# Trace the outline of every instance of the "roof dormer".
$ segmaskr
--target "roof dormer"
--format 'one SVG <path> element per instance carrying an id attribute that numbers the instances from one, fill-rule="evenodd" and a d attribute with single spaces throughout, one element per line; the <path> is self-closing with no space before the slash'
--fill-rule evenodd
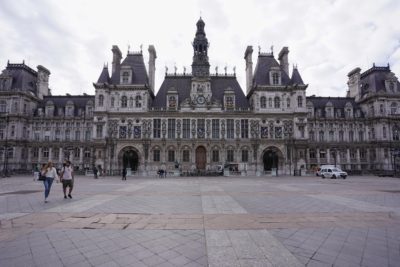
<path id="1" fill-rule="evenodd" d="M 130 66 L 123 66 L 121 67 L 120 78 L 120 84 L 132 84 L 132 80 L 133 72 Z"/>
<path id="2" fill-rule="evenodd" d="M 282 83 L 282 77 L 281 71 L 279 67 L 271 67 L 270 71 L 269 72 L 269 77 L 270 85 L 281 85 Z"/>

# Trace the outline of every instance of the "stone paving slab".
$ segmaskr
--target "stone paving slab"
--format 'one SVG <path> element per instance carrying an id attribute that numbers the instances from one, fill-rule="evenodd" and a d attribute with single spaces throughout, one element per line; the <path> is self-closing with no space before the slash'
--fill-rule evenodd
<path id="1" fill-rule="evenodd" d="M 400 179 L 365 177 L 351 177 L 345 180 L 331 180 L 314 177 L 281 177 L 277 178 L 253 177 L 233 177 L 177 178 L 157 179 L 149 177 L 138 177 L 123 181 L 115 177 L 107 177 L 96 180 L 88 177 L 77 177 L 72 199 L 63 199 L 60 184 L 54 184 L 48 203 L 43 203 L 43 185 L 26 176 L 0 179 L 0 266 L 209 266 L 400 266 Z"/>

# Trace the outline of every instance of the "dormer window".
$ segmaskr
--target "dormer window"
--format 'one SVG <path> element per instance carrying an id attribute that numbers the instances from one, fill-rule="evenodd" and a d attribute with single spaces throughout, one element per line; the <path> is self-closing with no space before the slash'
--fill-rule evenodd
<path id="1" fill-rule="evenodd" d="M 281 83 L 281 74 L 279 70 L 279 68 L 274 69 L 270 71 L 269 76 L 270 74 L 270 84 L 273 85 L 280 85 Z"/>
<path id="2" fill-rule="evenodd" d="M 121 71 L 120 83 L 123 84 L 131 84 L 132 82 L 132 71 L 130 67 L 126 66 L 122 66 Z"/>
<path id="3" fill-rule="evenodd" d="M 176 107 L 176 101 L 177 103 L 176 98 L 176 96 L 169 96 L 168 101 L 168 107 L 171 109 L 175 109 Z"/>

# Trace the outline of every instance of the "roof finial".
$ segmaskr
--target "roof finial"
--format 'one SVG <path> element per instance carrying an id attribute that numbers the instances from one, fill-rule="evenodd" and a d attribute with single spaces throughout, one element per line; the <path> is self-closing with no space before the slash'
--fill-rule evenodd
<path id="1" fill-rule="evenodd" d="M 258 54 L 262 53 L 261 52 L 261 47 L 262 46 L 258 45 Z"/>
<path id="2" fill-rule="evenodd" d="M 165 73 L 167 76 L 168 72 L 168 68 L 169 67 L 165 66 Z"/>
<path id="3" fill-rule="evenodd" d="M 129 54 L 130 50 L 130 44 L 128 42 L 127 48 L 128 46 L 127 50 L 127 54 Z"/>
<path id="4" fill-rule="evenodd" d="M 234 74 L 236 77 L 236 66 L 234 66 L 233 69 Z"/>
<path id="5" fill-rule="evenodd" d="M 186 73 L 186 66 L 183 66 L 184 76 Z"/>
<path id="6" fill-rule="evenodd" d="M 142 45 L 141 43 L 140 48 L 140 53 L 142 54 L 143 43 Z"/>
<path id="7" fill-rule="evenodd" d="M 225 77 L 227 74 L 227 67 L 226 63 L 224 69 L 225 73 Z"/>
<path id="8" fill-rule="evenodd" d="M 177 67 L 175 62 L 174 65 L 174 72 L 176 76 L 177 71 Z"/>
<path id="9" fill-rule="evenodd" d="M 270 48 L 271 50 L 271 55 L 273 55 L 273 50 L 274 46 L 272 44 Z"/>
<path id="10" fill-rule="evenodd" d="M 218 77 L 218 66 L 215 67 L 216 74 Z"/>

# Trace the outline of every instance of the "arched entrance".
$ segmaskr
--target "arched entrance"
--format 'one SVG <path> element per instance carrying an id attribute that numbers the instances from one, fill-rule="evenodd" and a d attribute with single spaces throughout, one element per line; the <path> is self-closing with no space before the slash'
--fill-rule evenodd
<path id="1" fill-rule="evenodd" d="M 130 168 L 132 172 L 133 171 L 138 171 L 139 159 L 137 152 L 135 150 L 131 149 L 128 150 L 124 151 L 122 157 L 122 166 L 125 170 L 125 168 Z"/>
<path id="2" fill-rule="evenodd" d="M 205 170 L 206 166 L 206 151 L 205 147 L 201 146 L 199 146 L 196 150 L 196 168 L 199 170 Z"/>
<path id="3" fill-rule="evenodd" d="M 279 163 L 279 159 L 277 154 L 276 151 L 271 150 L 267 150 L 264 154 L 263 158 L 264 170 L 265 171 L 270 171 L 274 168 L 277 168 Z"/>

